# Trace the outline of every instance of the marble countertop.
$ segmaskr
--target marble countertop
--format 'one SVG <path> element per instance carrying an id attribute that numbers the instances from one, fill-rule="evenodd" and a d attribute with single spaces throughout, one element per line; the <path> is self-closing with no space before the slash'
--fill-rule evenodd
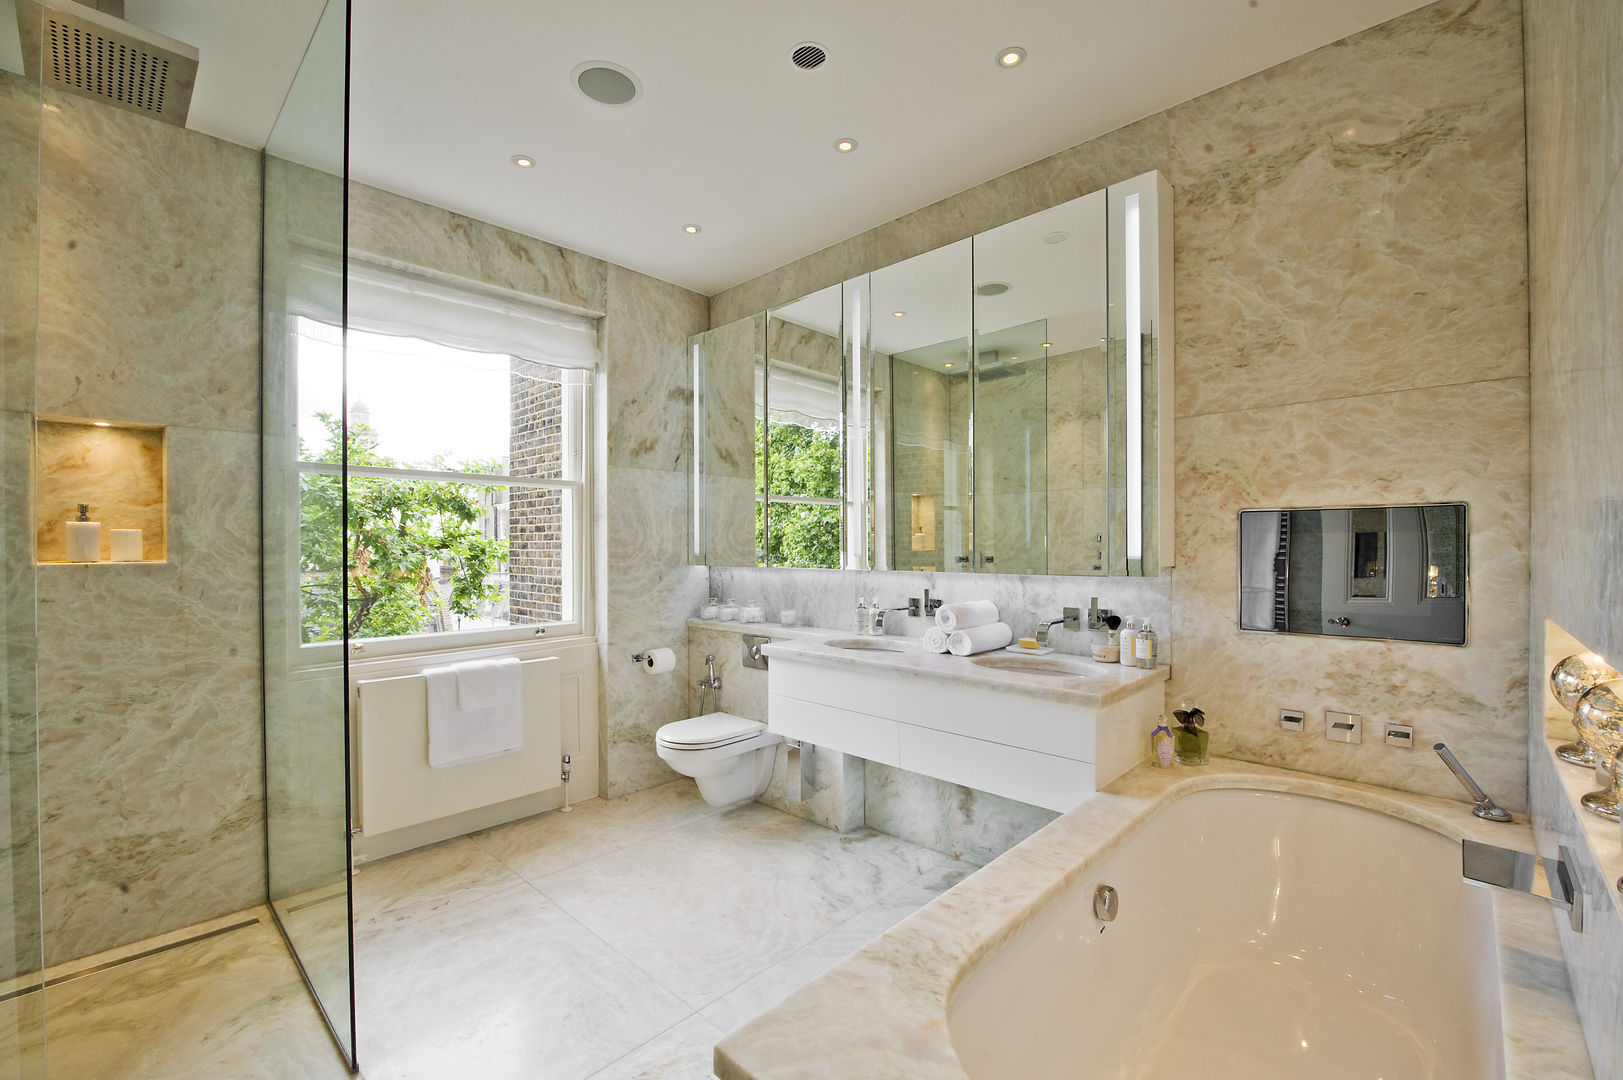
<path id="1" fill-rule="evenodd" d="M 968 1080 L 950 1043 L 946 1012 L 953 988 L 974 962 L 1036 916 L 1072 880 L 1117 849 L 1156 809 L 1190 792 L 1221 788 L 1252 788 L 1326 798 L 1379 811 L 1456 839 L 1468 837 L 1531 851 L 1534 837 L 1524 818 L 1511 826 L 1483 822 L 1471 816 L 1469 804 L 1218 758 L 1199 769 L 1137 767 L 1075 810 L 1062 816 L 762 1016 L 724 1038 L 715 1048 L 715 1071 L 720 1080 Z M 1541 903 L 1494 897 L 1501 973 L 1507 1079 L 1593 1076 L 1567 979 L 1552 908 Z"/>
<path id="2" fill-rule="evenodd" d="M 726 621 L 695 618 L 687 620 L 688 627 L 734 633 L 763 635 L 777 639 L 798 639 L 815 640 L 851 635 L 847 632 L 815 627 L 796 625 L 788 626 L 775 622 L 743 623 L 735 620 Z"/>
<path id="3" fill-rule="evenodd" d="M 823 665 L 885 672 L 907 678 L 948 680 L 1098 709 L 1121 700 L 1150 685 L 1168 679 L 1168 668 L 1164 666 L 1150 670 L 1100 663 L 1079 655 L 1056 652 L 1047 655 L 1055 659 L 1084 662 L 1092 669 L 1089 674 L 1064 677 L 980 666 L 973 661 L 978 658 L 929 653 L 919 647 L 902 652 L 868 651 L 836 648 L 826 643 L 832 638 L 853 636 L 827 634 L 771 644 L 763 650 L 769 656 Z M 978 656 L 1020 656 L 1001 649 Z M 888 638 L 917 645 L 919 638 Z"/>

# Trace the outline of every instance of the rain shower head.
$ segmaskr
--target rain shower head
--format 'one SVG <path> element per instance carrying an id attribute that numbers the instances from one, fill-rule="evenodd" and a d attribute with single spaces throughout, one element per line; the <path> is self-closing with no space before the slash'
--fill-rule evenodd
<path id="1" fill-rule="evenodd" d="M 16 8 L 27 75 L 46 84 L 179 126 L 185 125 L 200 55 L 195 48 L 121 19 L 123 0 L 102 0 L 100 8 L 68 0 L 17 0 Z"/>

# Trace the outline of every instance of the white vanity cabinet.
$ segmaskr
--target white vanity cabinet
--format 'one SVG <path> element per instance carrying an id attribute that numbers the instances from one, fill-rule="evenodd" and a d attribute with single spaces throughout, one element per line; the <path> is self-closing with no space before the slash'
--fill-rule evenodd
<path id="1" fill-rule="evenodd" d="M 846 653 L 820 642 L 784 642 L 770 646 L 768 727 L 782 736 L 1061 812 L 1070 810 L 1148 755 L 1148 736 L 1163 711 L 1165 670 L 1143 671 L 1100 664 L 1087 675 L 1066 676 L 990 670 L 977 666 L 973 659 L 917 653 Z"/>

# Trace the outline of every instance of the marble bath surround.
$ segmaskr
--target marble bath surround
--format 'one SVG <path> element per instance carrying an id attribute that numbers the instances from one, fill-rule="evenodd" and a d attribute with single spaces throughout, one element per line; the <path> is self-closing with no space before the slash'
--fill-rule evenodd
<path id="1" fill-rule="evenodd" d="M 1142 765 L 1081 807 L 1050 825 L 768 1012 L 722 1040 L 715 1049 L 715 1071 L 720 1080 L 817 1080 L 859 1076 L 867 1080 L 968 1080 L 949 1039 L 947 1007 L 955 988 L 976 963 L 1047 908 L 1068 886 L 1121 847 L 1156 810 L 1189 793 L 1215 789 L 1250 789 L 1317 797 L 1377 811 L 1456 840 L 1467 837 L 1531 851 L 1533 836 L 1525 822 L 1506 827 L 1477 821 L 1461 803 L 1229 760 L 1215 760 L 1209 768 L 1161 770 Z M 1494 896 L 1506 1075 L 1517 1080 L 1592 1076 L 1563 961 L 1553 911 L 1541 902 Z"/>

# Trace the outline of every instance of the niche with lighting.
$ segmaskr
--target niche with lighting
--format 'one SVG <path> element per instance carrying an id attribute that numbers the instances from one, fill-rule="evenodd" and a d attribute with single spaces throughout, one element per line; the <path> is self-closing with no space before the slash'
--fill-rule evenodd
<path id="1" fill-rule="evenodd" d="M 33 496 L 36 562 L 42 565 L 68 565 L 91 562 L 115 564 L 163 563 L 167 560 L 166 433 L 163 427 L 57 418 L 38 418 L 35 423 Z M 70 558 L 69 524 L 78 521 L 80 504 L 88 505 L 88 520 L 100 524 L 95 560 Z M 119 542 L 115 549 L 115 529 Z"/>

